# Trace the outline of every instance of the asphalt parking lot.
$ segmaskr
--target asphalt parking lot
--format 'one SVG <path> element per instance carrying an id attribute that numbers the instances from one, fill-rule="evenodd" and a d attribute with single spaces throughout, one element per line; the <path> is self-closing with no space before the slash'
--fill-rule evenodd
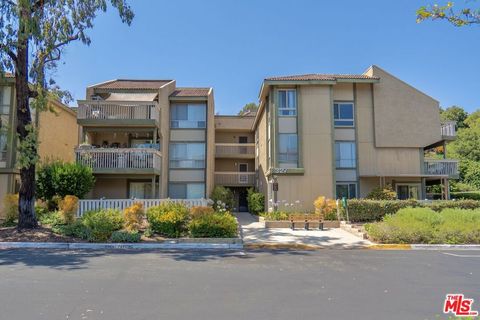
<path id="1" fill-rule="evenodd" d="M 109 251 L 0 250 L 0 296 L 1 306 L 0 319 L 255 319 L 443 319 L 442 306 L 447 293 L 462 293 L 475 300 L 474 309 L 480 309 L 480 251 L 404 251 L 336 250 L 298 251 L 289 250 L 220 252 L 216 251 L 185 251 L 169 252 Z"/>

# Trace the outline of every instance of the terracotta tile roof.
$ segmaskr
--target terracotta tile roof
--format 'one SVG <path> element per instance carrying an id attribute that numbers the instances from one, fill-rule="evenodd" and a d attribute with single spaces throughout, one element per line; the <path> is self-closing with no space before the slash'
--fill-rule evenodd
<path id="1" fill-rule="evenodd" d="M 378 80 L 378 77 L 371 77 L 366 75 L 360 74 L 303 74 L 305 75 L 300 75 L 280 76 L 267 78 L 264 80 L 271 81 L 312 81 L 316 80 L 323 81 L 335 81 L 338 79 L 367 79 Z"/>
<path id="2" fill-rule="evenodd" d="M 116 79 L 92 86 L 96 88 L 107 89 L 158 89 L 172 80 L 136 80 L 120 79 Z"/>
<path id="3" fill-rule="evenodd" d="M 210 88 L 176 88 L 176 90 L 169 96 L 172 97 L 207 97 L 210 90 Z"/>

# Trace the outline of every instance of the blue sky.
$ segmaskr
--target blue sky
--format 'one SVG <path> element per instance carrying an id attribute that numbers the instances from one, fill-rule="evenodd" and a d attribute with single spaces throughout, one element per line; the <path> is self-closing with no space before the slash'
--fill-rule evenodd
<path id="1" fill-rule="evenodd" d="M 57 74 L 57 84 L 73 93 L 75 99 L 85 99 L 85 86 L 115 78 L 176 79 L 178 86 L 210 86 L 214 88 L 216 109 L 220 114 L 234 114 L 246 103 L 256 101 L 262 80 L 267 76 L 309 73 L 362 73 L 369 65 L 376 64 L 440 101 L 441 106 L 460 105 L 470 111 L 480 108 L 480 26 L 456 28 L 444 22 L 425 22 L 419 25 L 415 21 L 415 12 L 418 7 L 435 1 L 431 0 L 386 1 L 382 0 L 343 0 L 331 1 L 309 0 L 177 0 L 173 1 L 155 0 L 129 0 L 136 15 L 131 26 L 123 25 L 113 9 L 97 17 L 94 30 L 89 31 L 93 42 L 89 47 L 76 43 L 69 46 Z"/>

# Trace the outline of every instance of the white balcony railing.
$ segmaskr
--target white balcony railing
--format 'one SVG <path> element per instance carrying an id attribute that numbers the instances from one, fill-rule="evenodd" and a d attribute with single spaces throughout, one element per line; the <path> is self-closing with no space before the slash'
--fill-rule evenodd
<path id="1" fill-rule="evenodd" d="M 153 102 L 129 101 L 78 101 L 78 108 L 77 119 L 92 119 L 99 120 L 103 119 L 112 120 L 154 120 L 159 121 L 160 114 L 160 110 L 157 103 Z"/>
<path id="2" fill-rule="evenodd" d="M 255 153 L 255 143 L 215 143 L 216 151 L 216 157 L 223 157 L 223 156 L 227 157 L 246 156 L 250 156 L 254 157 Z"/>
<path id="3" fill-rule="evenodd" d="M 220 185 L 233 186 L 242 185 L 249 186 L 253 186 L 255 182 L 255 172 L 214 172 L 215 180 L 215 184 Z"/>
<path id="4" fill-rule="evenodd" d="M 459 175 L 458 166 L 458 160 L 444 159 L 425 159 L 424 164 L 424 170 L 426 174 L 433 175 L 442 175 L 452 177 L 456 177 Z"/>
<path id="5" fill-rule="evenodd" d="M 446 121 L 441 124 L 441 131 L 442 137 L 455 137 L 456 135 L 456 122 L 454 121 Z"/>
<path id="6" fill-rule="evenodd" d="M 112 148 L 99 148 L 97 149 L 77 149 L 75 150 L 77 162 L 90 167 L 95 170 L 96 169 L 152 169 L 161 170 L 161 153 L 155 149 L 143 148 L 120 148 L 116 149 Z"/>
<path id="7" fill-rule="evenodd" d="M 164 202 L 168 202 L 181 203 L 189 207 L 198 206 L 209 206 L 209 201 L 205 199 L 94 199 L 88 200 L 79 200 L 79 204 L 77 214 L 78 217 L 81 217 L 85 212 L 107 208 L 117 209 L 122 210 L 136 203 L 142 203 L 144 209 L 148 209 L 148 208 L 153 206 L 157 206 Z"/>

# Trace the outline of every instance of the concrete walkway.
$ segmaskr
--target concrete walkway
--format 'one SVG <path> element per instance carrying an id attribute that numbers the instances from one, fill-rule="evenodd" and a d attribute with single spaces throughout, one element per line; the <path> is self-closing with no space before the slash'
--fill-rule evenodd
<path id="1" fill-rule="evenodd" d="M 298 229 L 293 231 L 287 228 L 272 228 L 266 229 L 263 224 L 259 221 L 258 217 L 245 212 L 235 213 L 242 228 L 244 245 L 248 247 L 263 246 L 288 246 L 334 248 L 358 248 L 365 247 L 372 244 L 369 240 L 365 240 L 339 228 L 335 228 L 327 229 L 322 231 L 318 230 L 308 230 Z"/>

